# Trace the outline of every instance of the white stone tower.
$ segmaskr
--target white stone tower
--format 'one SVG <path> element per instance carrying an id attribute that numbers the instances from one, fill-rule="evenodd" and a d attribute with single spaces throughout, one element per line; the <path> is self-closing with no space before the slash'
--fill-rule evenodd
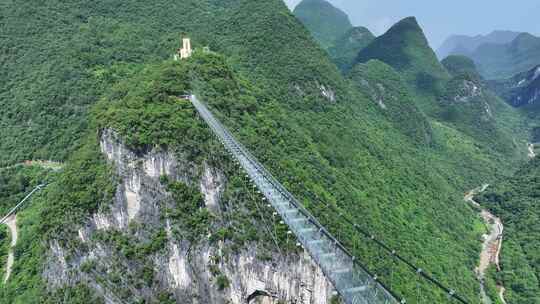
<path id="1" fill-rule="evenodd" d="M 181 41 L 183 41 L 183 46 L 180 50 L 180 59 L 184 59 L 188 58 L 192 55 L 192 51 L 190 39 L 189 38 L 185 38 Z"/>

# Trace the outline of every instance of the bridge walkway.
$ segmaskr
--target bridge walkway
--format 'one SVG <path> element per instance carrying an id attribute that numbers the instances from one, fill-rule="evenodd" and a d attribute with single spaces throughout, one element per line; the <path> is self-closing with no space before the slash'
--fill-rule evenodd
<path id="1" fill-rule="evenodd" d="M 190 99 L 200 115 L 227 150 L 239 163 L 254 184 L 282 218 L 285 223 L 332 283 L 346 304 L 399 303 L 396 296 L 388 289 L 378 281 L 376 275 L 371 273 L 334 237 L 321 225 L 315 217 L 311 215 L 293 195 L 282 186 L 262 164 L 240 143 L 233 136 L 194 95 Z"/>

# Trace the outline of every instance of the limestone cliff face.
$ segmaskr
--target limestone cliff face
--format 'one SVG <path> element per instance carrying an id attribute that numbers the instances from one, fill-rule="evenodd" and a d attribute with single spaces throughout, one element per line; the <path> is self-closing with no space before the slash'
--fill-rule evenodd
<path id="1" fill-rule="evenodd" d="M 201 166 L 185 160 L 180 153 L 155 149 L 140 155 L 128 149 L 114 131 L 104 130 L 101 135 L 101 150 L 117 171 L 118 183 L 116 195 L 110 206 L 93 215 L 79 228 L 78 235 L 80 246 L 76 248 L 65 248 L 57 241 L 51 241 L 44 276 L 50 289 L 83 282 L 104 296 L 107 303 L 122 303 L 122 292 L 128 292 L 130 301 L 143 299 L 151 303 L 159 303 L 160 295 L 167 294 L 168 299 L 180 303 L 229 303 L 233 304 L 254 303 L 290 303 L 327 304 L 334 290 L 321 271 L 306 254 L 292 254 L 283 256 L 276 253 L 271 260 L 261 260 L 257 242 L 234 253 L 224 253 L 222 242 L 213 243 L 205 239 L 196 245 L 184 240 L 176 240 L 163 204 L 170 200 L 170 195 L 160 182 L 160 176 L 165 175 L 172 179 L 198 186 L 208 209 L 219 218 L 222 208 L 220 199 L 228 180 L 221 170 L 205 163 Z M 109 235 L 122 235 L 137 243 L 150 240 L 152 232 L 164 229 L 167 235 L 166 248 L 142 258 L 119 253 L 108 243 L 102 240 Z M 216 281 L 216 270 L 229 281 L 228 286 L 220 289 Z M 141 279 L 141 272 L 150 271 L 154 274 L 149 280 Z"/>
<path id="2" fill-rule="evenodd" d="M 540 64 L 534 68 L 528 71 L 516 75 L 510 79 L 490 81 L 489 85 L 510 104 L 515 107 L 520 107 L 537 104 L 540 100 Z"/>
<path id="3" fill-rule="evenodd" d="M 465 103 L 469 102 L 474 98 L 480 96 L 481 96 L 482 92 L 480 86 L 474 82 L 470 80 L 464 79 L 462 79 L 460 85 L 459 83 L 458 89 L 453 96 L 452 101 L 454 102 L 461 103 Z"/>

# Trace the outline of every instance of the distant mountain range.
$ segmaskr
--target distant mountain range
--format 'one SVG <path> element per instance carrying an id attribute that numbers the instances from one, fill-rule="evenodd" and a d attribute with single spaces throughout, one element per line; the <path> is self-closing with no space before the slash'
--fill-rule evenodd
<path id="1" fill-rule="evenodd" d="M 358 89 L 374 99 L 385 115 L 405 134 L 423 145 L 430 144 L 432 140 L 432 134 L 425 117 L 450 125 L 456 129 L 500 152 L 509 153 L 513 150 L 511 134 L 504 125 L 505 117 L 513 117 L 512 109 L 487 86 L 483 76 L 478 72 L 480 65 L 467 57 L 453 55 L 440 62 L 415 17 L 408 17 L 395 24 L 383 35 L 376 37 L 365 27 L 347 27 L 343 22 L 349 23 L 345 13 L 323 0 L 304 0 L 294 11 L 322 48 L 326 49 L 335 64 L 356 84 Z M 470 50 L 484 42 L 496 42 L 507 41 L 521 34 L 499 31 L 477 39 L 472 46 L 465 44 L 461 47 Z"/>
<path id="2" fill-rule="evenodd" d="M 480 46 L 487 43 L 492 44 L 503 44 L 508 43 L 515 39 L 522 32 L 506 31 L 497 30 L 487 35 L 468 36 L 466 35 L 453 35 L 446 39 L 436 52 L 438 56 L 441 60 L 450 55 L 468 55 L 476 50 Z"/>
<path id="3" fill-rule="evenodd" d="M 448 39 L 437 52 L 440 59 L 449 55 L 464 55 L 473 59 L 477 66 L 480 74 L 487 79 L 506 79 L 512 77 L 517 74 L 527 71 L 540 64 L 540 38 L 528 33 L 521 33 L 505 31 L 496 31 L 489 35 L 485 36 L 468 37 L 464 36 L 454 36 Z"/>
<path id="4" fill-rule="evenodd" d="M 477 63 L 480 73 L 487 79 L 498 79 L 507 78 L 530 69 L 540 64 L 540 38 L 527 33 L 523 33 L 518 36 L 512 41 L 506 44 L 485 44 L 476 49 L 470 56 Z"/>

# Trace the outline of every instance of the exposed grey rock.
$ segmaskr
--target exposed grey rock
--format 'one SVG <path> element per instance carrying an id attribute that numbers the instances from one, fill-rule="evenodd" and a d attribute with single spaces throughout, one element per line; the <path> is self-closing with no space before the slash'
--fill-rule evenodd
<path id="1" fill-rule="evenodd" d="M 455 96 L 453 96 L 453 101 L 456 102 L 460 102 L 464 103 L 468 102 L 472 99 L 481 95 L 482 93 L 482 89 L 475 82 L 468 80 L 462 80 L 462 84 L 459 88 L 459 90 Z"/>
<path id="2" fill-rule="evenodd" d="M 511 105 L 515 107 L 523 107 L 536 104 L 540 101 L 540 65 L 528 71 L 520 73 L 509 79 L 489 81 L 488 84 L 491 88 Z"/>
<path id="3" fill-rule="evenodd" d="M 76 248 L 63 248 L 58 241 L 51 242 L 43 275 L 50 289 L 83 282 L 105 297 L 106 303 L 119 303 L 118 287 L 128 290 L 131 296 L 130 300 L 141 299 L 156 301 L 158 294 L 165 292 L 173 295 L 177 303 L 217 304 L 274 303 L 281 301 L 288 303 L 327 304 L 333 292 L 332 286 L 309 256 L 292 254 L 284 256 L 277 254 L 269 261 L 258 259 L 262 247 L 255 242 L 235 253 L 224 253 L 222 242 L 212 243 L 204 239 L 196 245 L 184 240 L 176 239 L 169 220 L 163 210 L 163 205 L 171 201 L 170 195 L 160 181 L 161 175 L 199 187 L 205 201 L 205 207 L 219 217 L 221 198 L 228 179 L 219 168 L 212 167 L 207 163 L 200 165 L 186 161 L 181 152 L 166 151 L 156 148 L 144 153 L 137 153 L 127 148 L 117 134 L 111 130 L 104 130 L 101 134 L 101 150 L 114 167 L 119 178 L 116 195 L 110 205 L 103 208 L 79 227 L 77 240 L 82 245 Z M 120 233 L 142 242 L 148 241 L 153 231 L 165 229 L 167 236 L 166 247 L 141 261 L 121 254 L 96 237 L 97 233 Z M 139 276 L 144 263 L 150 264 L 153 269 L 153 282 L 144 282 L 136 286 L 130 283 L 130 278 Z M 229 287 L 219 291 L 216 281 L 216 268 L 230 282 Z M 122 274 L 112 283 L 108 277 Z M 91 263 L 91 270 L 80 269 Z"/>

